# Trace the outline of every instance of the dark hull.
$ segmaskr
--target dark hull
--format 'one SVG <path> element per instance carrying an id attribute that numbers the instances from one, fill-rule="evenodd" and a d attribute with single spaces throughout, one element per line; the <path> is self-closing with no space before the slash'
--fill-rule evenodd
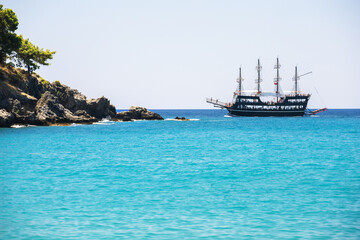
<path id="1" fill-rule="evenodd" d="M 227 111 L 228 109 L 230 115 L 235 116 L 239 116 L 258 117 L 289 117 L 304 116 L 305 112 L 303 111 L 275 111 L 277 110 L 272 111 L 270 110 L 266 111 L 246 110 L 239 110 L 235 109 L 235 110 L 231 108 L 227 108 Z"/>
<path id="2" fill-rule="evenodd" d="M 294 96 L 288 95 L 282 98 L 280 98 L 278 102 L 262 102 L 259 96 L 237 96 L 235 103 L 229 106 L 224 107 L 229 111 L 230 115 L 237 116 L 262 117 L 289 117 L 304 116 L 307 105 L 310 95 L 298 95 Z"/>

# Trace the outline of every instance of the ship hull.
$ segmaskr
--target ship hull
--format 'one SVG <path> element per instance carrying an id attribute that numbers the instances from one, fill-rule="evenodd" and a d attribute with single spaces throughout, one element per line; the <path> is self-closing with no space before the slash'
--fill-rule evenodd
<path id="1" fill-rule="evenodd" d="M 259 96 L 237 96 L 235 103 L 229 106 L 224 106 L 229 112 L 230 115 L 237 116 L 262 117 L 297 117 L 304 116 L 307 105 L 310 95 L 298 95 L 294 96 L 288 95 L 282 98 L 277 102 L 262 102 Z"/>
<path id="2" fill-rule="evenodd" d="M 237 116 L 256 117 L 299 117 L 304 116 L 305 112 L 303 111 L 265 111 L 239 110 L 228 108 L 226 109 L 229 111 L 230 116 Z"/>

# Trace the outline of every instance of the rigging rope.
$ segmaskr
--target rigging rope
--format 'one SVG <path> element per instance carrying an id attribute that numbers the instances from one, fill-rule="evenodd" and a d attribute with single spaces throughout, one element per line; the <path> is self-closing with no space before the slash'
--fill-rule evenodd
<path id="1" fill-rule="evenodd" d="M 315 85 L 315 79 L 313 82 L 313 86 L 317 94 L 318 95 L 322 105 L 325 107 L 326 107 L 326 105 L 324 101 L 320 95 Z"/>

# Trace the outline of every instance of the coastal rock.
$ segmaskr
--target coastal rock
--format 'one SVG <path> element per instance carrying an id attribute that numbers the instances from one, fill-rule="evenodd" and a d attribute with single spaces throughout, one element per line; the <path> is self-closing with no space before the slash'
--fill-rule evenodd
<path id="1" fill-rule="evenodd" d="M 103 97 L 96 99 L 91 99 L 86 102 L 87 104 L 87 112 L 92 116 L 93 116 L 98 119 L 101 119 L 109 117 L 113 118 L 116 114 L 116 110 L 115 108 L 110 102 L 107 98 Z"/>
<path id="2" fill-rule="evenodd" d="M 163 118 L 158 114 L 150 111 L 143 107 L 135 106 L 131 106 L 133 107 L 130 107 L 129 111 L 121 112 L 116 114 L 115 119 L 121 120 L 124 121 L 131 119 L 140 120 L 163 120 Z"/>
<path id="3" fill-rule="evenodd" d="M 6 111 L 11 112 L 15 112 L 20 110 L 21 108 L 21 104 L 19 100 L 17 99 L 9 98 L 5 98 L 7 99 L 3 99 L 0 103 L 0 108 L 4 108 Z"/>
<path id="4" fill-rule="evenodd" d="M 158 114 L 150 111 L 143 107 L 135 106 L 131 106 L 129 110 L 131 116 L 132 114 L 133 118 L 133 119 L 137 119 L 152 120 L 163 120 L 163 118 Z"/>
<path id="5" fill-rule="evenodd" d="M 74 112 L 73 115 L 76 116 L 88 118 L 92 118 L 91 117 L 85 110 L 78 110 Z"/>
<path id="6" fill-rule="evenodd" d="M 45 124 L 66 123 L 89 123 L 94 122 L 97 120 L 95 117 L 91 116 L 84 110 L 79 110 L 73 113 L 68 109 L 63 106 L 60 102 L 58 98 L 47 91 L 43 95 L 39 100 L 35 108 L 36 112 L 36 116 L 39 121 Z"/>
<path id="7" fill-rule="evenodd" d="M 12 101 L 15 99 L 19 101 L 22 105 L 30 106 L 34 107 L 36 104 L 37 99 L 34 97 L 30 95 L 25 92 L 23 92 L 18 88 L 8 82 L 4 81 L 4 79 L 0 79 L 0 106 L 4 107 L 9 104 L 12 105 L 13 103 Z"/>
<path id="8" fill-rule="evenodd" d="M 43 121 L 39 120 L 39 119 L 36 113 L 34 112 L 27 112 L 23 114 L 16 114 L 15 112 L 15 118 L 14 122 L 18 124 L 33 125 L 37 125 L 41 126 L 43 125 L 47 125 L 47 123 Z"/>
<path id="9" fill-rule="evenodd" d="M 115 108 L 107 98 L 103 97 L 96 99 L 91 99 L 87 100 L 86 96 L 82 94 L 77 90 L 69 87 L 57 81 L 50 83 L 35 73 L 30 76 L 25 70 L 9 66 L 0 66 L 0 106 L 1 112 L 0 127 L 8 127 L 13 124 L 48 125 L 54 124 L 83 123 L 90 123 L 98 121 L 104 118 L 123 121 L 130 121 L 134 119 L 159 120 L 163 119 L 160 115 L 147 110 L 146 108 L 138 107 L 131 107 L 128 112 L 117 113 Z"/>
<path id="10" fill-rule="evenodd" d="M 76 90 L 69 87 L 65 85 L 59 84 L 52 84 L 54 87 L 53 94 L 55 94 L 59 98 L 59 102 L 66 108 L 72 111 L 83 110 L 85 110 L 87 105 L 86 100 L 86 96 L 82 94 Z"/>
<path id="11" fill-rule="evenodd" d="M 8 112 L 4 109 L 0 109 L 0 127 L 11 127 L 9 126 L 13 125 L 14 121 L 14 116 L 13 114 Z"/>
<path id="12" fill-rule="evenodd" d="M 123 111 L 125 112 L 120 112 L 116 113 L 115 117 L 113 118 L 116 120 L 127 121 L 131 121 L 132 118 L 131 117 L 128 111 Z"/>
<path id="13" fill-rule="evenodd" d="M 175 117 L 175 120 L 182 121 L 189 121 L 191 120 L 184 117 Z"/>
<path id="14" fill-rule="evenodd" d="M 40 86 L 39 82 L 37 78 L 33 76 L 32 76 L 28 79 L 27 84 L 27 89 L 28 94 L 38 99 L 41 97 L 41 93 Z"/>
<path id="15" fill-rule="evenodd" d="M 53 95 L 48 91 L 46 91 L 39 100 L 35 108 L 36 113 L 39 120 L 44 123 L 49 123 L 64 122 L 65 120 L 64 116 L 65 114 L 65 110 L 64 106 L 60 104 L 57 97 Z"/>
<path id="16" fill-rule="evenodd" d="M 132 121 L 132 119 L 128 116 L 124 116 L 122 120 L 122 121 L 127 122 Z"/>

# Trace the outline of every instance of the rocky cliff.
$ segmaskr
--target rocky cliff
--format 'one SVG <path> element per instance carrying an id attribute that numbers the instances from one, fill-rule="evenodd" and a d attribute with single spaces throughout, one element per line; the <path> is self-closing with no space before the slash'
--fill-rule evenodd
<path id="1" fill-rule="evenodd" d="M 149 111 L 144 108 L 130 109 L 130 114 L 125 113 L 117 114 L 115 108 L 107 98 L 103 97 L 96 99 L 88 99 L 78 91 L 62 84 L 58 81 L 51 83 L 34 74 L 28 76 L 26 71 L 9 66 L 4 67 L 0 67 L 0 127 L 9 127 L 14 124 L 47 125 L 75 123 L 92 123 L 100 120 L 104 118 L 108 118 L 120 121 L 127 121 L 133 119 L 162 119 L 160 115 L 155 114 Z"/>

